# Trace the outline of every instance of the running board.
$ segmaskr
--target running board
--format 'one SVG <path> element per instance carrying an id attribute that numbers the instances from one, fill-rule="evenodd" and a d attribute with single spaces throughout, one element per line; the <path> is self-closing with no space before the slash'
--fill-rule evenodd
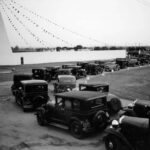
<path id="1" fill-rule="evenodd" d="M 69 129 L 68 126 L 56 123 L 51 122 L 51 123 L 48 124 L 59 128 L 61 128 L 67 130 Z"/>

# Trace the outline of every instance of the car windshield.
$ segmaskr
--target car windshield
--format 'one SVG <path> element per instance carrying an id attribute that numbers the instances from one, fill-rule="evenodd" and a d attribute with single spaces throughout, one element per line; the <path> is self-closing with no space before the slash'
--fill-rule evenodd
<path id="1" fill-rule="evenodd" d="M 30 93 L 33 92 L 43 92 L 48 90 L 47 85 L 29 85 L 25 87 L 25 91 Z"/>

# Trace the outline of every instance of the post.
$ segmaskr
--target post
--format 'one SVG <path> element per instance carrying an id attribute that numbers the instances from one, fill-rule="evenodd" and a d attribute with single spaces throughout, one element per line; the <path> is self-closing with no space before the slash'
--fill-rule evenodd
<path id="1" fill-rule="evenodd" d="M 21 65 L 24 65 L 24 58 L 23 57 L 19 58 L 21 59 Z"/>

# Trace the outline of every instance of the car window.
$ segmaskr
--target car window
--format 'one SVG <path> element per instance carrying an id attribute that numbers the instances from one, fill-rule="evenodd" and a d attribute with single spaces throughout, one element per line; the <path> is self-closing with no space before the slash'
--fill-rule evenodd
<path id="1" fill-rule="evenodd" d="M 67 109 L 71 109 L 72 105 L 70 100 L 65 100 L 65 108 Z"/>
<path id="2" fill-rule="evenodd" d="M 59 106 L 64 106 L 64 103 L 62 98 L 58 97 L 57 100 L 57 101 L 56 105 Z"/>
<path id="3" fill-rule="evenodd" d="M 73 103 L 73 109 L 76 110 L 80 110 L 80 102 L 78 100 L 74 100 Z"/>
<path id="4" fill-rule="evenodd" d="M 104 98 L 98 98 L 94 100 L 92 100 L 89 102 L 89 106 L 90 108 L 94 108 L 100 106 L 105 105 L 106 101 L 106 97 L 102 97 Z"/>

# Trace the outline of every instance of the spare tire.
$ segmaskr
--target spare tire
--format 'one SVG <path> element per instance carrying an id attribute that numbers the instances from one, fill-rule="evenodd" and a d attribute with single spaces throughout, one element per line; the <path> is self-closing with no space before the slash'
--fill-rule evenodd
<path id="1" fill-rule="evenodd" d="M 113 113 L 117 113 L 120 109 L 121 111 L 122 105 L 120 99 L 116 98 L 112 98 L 112 100 L 111 98 L 109 102 L 108 100 L 108 107 L 110 112 Z"/>
<path id="2" fill-rule="evenodd" d="M 106 114 L 107 112 L 102 111 L 98 111 L 95 115 L 93 119 L 93 123 L 96 129 L 101 130 L 105 129 L 107 126 L 107 122 L 109 118 Z"/>

